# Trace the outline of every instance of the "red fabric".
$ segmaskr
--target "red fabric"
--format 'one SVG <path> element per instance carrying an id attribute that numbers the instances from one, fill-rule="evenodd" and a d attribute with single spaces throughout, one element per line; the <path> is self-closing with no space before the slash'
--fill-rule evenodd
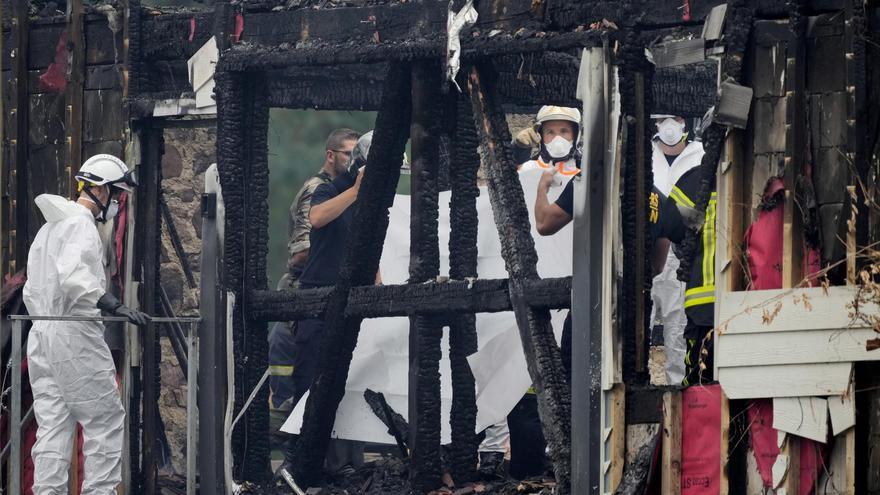
<path id="1" fill-rule="evenodd" d="M 748 410 L 748 418 L 750 426 L 751 442 L 760 475 L 765 487 L 772 487 L 772 467 L 779 453 L 776 430 L 772 428 L 773 416 L 772 399 L 759 399 L 751 401 Z"/>
<path id="2" fill-rule="evenodd" d="M 720 414 L 721 394 L 720 385 L 713 385 L 689 387 L 682 391 L 682 402 L 681 457 L 682 461 L 681 472 L 681 495 L 720 493 L 720 450 L 721 418 Z"/>
<path id="3" fill-rule="evenodd" d="M 234 42 L 238 42 L 244 29 L 244 20 L 243 15 L 239 13 L 235 17 L 235 23 L 234 30 L 232 35 L 232 39 Z"/>
<path id="4" fill-rule="evenodd" d="M 50 92 L 61 93 L 65 91 L 67 83 L 66 74 L 68 62 L 67 39 L 67 32 L 65 29 L 61 34 L 57 43 L 54 62 L 50 64 L 45 73 L 39 75 L 39 85 L 42 90 Z"/>
<path id="5" fill-rule="evenodd" d="M 195 33 L 196 29 L 196 20 L 194 16 L 190 21 L 190 33 L 188 37 L 188 41 L 191 42 L 194 40 Z"/>
<path id="6" fill-rule="evenodd" d="M 764 487 L 772 488 L 772 468 L 780 451 L 778 447 L 778 431 L 772 428 L 773 414 L 772 399 L 761 399 L 752 401 L 748 411 L 752 446 Z M 830 451 L 829 446 L 806 438 L 800 438 L 800 452 L 799 495 L 809 495 L 813 494 L 818 475 L 823 470 Z"/>
<path id="7" fill-rule="evenodd" d="M 745 240 L 752 290 L 763 290 L 780 288 L 782 284 L 782 237 L 784 204 L 780 203 L 771 210 L 764 210 L 760 211 L 756 220 L 748 229 L 745 235 Z M 764 199 L 769 199 L 783 189 L 783 184 L 781 179 L 776 178 L 768 184 L 764 194 Z"/>
<path id="8" fill-rule="evenodd" d="M 116 257 L 117 268 L 115 280 L 120 290 L 120 300 L 124 294 L 124 286 L 122 280 L 125 246 L 125 237 L 127 222 L 127 193 L 122 193 L 119 198 L 119 207 L 114 234 L 114 242 Z"/>

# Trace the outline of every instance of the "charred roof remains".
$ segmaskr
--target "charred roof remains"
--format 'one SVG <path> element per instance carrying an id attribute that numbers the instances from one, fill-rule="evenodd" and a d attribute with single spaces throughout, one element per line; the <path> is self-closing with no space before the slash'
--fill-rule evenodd
<path id="1" fill-rule="evenodd" d="M 833 265 L 846 257 L 847 185 L 874 181 L 880 114 L 878 108 L 878 9 L 857 0 L 773 0 L 477 1 L 478 21 L 461 31 L 461 67 L 454 81 L 447 80 L 447 16 L 465 6 L 465 1 L 366 2 L 209 2 L 209 11 L 156 10 L 132 1 L 105 5 L 11 4 L 4 8 L 4 49 L 4 180 L 4 263 L 10 273 L 21 267 L 39 219 L 29 206 L 36 191 L 67 191 L 78 158 L 99 150 L 122 155 L 137 135 L 142 165 L 150 169 L 136 228 L 145 237 L 158 238 L 148 225 L 159 220 L 161 128 L 166 122 L 155 113 L 162 100 L 193 98 L 186 61 L 213 36 L 221 53 L 214 72 L 218 163 L 226 214 L 220 288 L 233 295 L 234 410 L 240 412 L 267 369 L 267 322 L 320 316 L 328 322 L 320 369 L 307 402 L 294 477 L 305 486 L 317 483 L 363 318 L 410 316 L 409 476 L 412 490 L 425 494 L 441 484 L 439 365 L 442 330 L 449 327 L 454 401 L 448 467 L 457 482 L 473 479 L 477 448 L 475 383 L 465 358 L 477 349 L 476 312 L 515 312 L 560 493 L 605 493 L 622 480 L 623 453 L 606 468 L 598 463 L 608 428 L 598 408 L 600 361 L 582 351 L 594 378 L 570 393 L 549 319 L 549 309 L 571 307 L 572 278 L 540 279 L 528 215 L 512 158 L 505 113 L 532 112 L 540 105 L 582 106 L 576 95 L 582 48 L 602 48 L 618 84 L 621 132 L 608 143 L 620 147 L 620 164 L 600 163 L 583 179 L 594 188 L 608 166 L 619 176 L 619 200 L 622 259 L 614 310 L 621 382 L 627 385 L 625 422 L 660 422 L 659 392 L 647 385 L 651 273 L 645 203 L 652 183 L 652 114 L 672 113 L 703 122 L 699 130 L 706 151 L 696 209 L 704 211 L 721 173 L 733 166 L 742 168 L 732 186 L 744 208 L 728 213 L 741 228 L 751 223 L 752 205 L 770 177 L 784 177 L 799 205 L 794 222 L 807 246 L 820 248 L 823 265 Z M 378 111 L 373 144 L 338 285 L 331 288 L 276 292 L 267 288 L 268 190 L 267 138 L 270 107 Z M 406 141 L 412 143 L 412 213 L 410 280 L 402 286 L 373 286 Z M 232 433 L 233 477 L 263 485 L 270 479 L 267 390 L 261 389 Z M 477 172 L 483 166 L 509 279 L 476 281 Z M 142 431 L 137 416 L 141 389 L 132 397 L 132 450 L 145 438 L 143 460 L 133 453 L 133 476 L 155 486 L 150 420 L 146 409 Z M 439 283 L 438 191 L 451 188 L 450 281 Z M 136 254 L 147 294 L 143 307 L 157 307 L 157 246 L 144 244 Z M 224 493 L 223 468 L 214 457 L 200 467 L 202 493 Z M 744 452 L 730 438 L 728 485 L 745 487 Z M 144 334 L 144 398 L 155 392 L 152 348 L 159 337 Z M 859 246 L 877 237 L 877 223 L 865 213 L 855 216 Z M 694 232 L 682 243 L 680 276 L 687 279 L 699 239 Z M 590 419 L 580 445 L 572 446 L 572 392 L 576 409 Z M 452 143 L 447 185 L 441 183 L 440 140 Z M 646 481 L 635 462 L 619 489 L 633 489 Z M 739 255 L 718 255 L 733 267 L 745 264 Z M 866 447 L 859 443 L 859 462 L 868 473 Z M 724 290 L 744 289 L 748 283 L 739 277 Z M 736 240 L 718 242 L 732 253 L 739 247 Z M 583 329 L 597 342 L 603 335 L 593 327 Z M 752 106 L 747 114 L 737 102 L 742 96 Z M 796 269 L 785 271 L 789 281 L 801 279 Z M 866 187 L 854 203 L 865 203 Z M 592 346 L 590 352 L 617 352 Z"/>

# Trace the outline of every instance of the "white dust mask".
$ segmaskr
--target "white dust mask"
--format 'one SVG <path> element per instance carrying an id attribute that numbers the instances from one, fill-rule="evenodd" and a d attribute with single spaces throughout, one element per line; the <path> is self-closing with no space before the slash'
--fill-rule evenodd
<path id="1" fill-rule="evenodd" d="M 658 130 L 657 137 L 665 144 L 669 146 L 674 146 L 682 141 L 684 136 L 685 124 L 676 121 L 675 119 L 667 118 L 657 125 Z"/>
<path id="2" fill-rule="evenodd" d="M 568 157 L 571 152 L 573 145 L 572 141 L 570 141 L 560 136 L 556 136 L 551 142 L 544 144 L 544 146 L 549 156 L 554 159 L 560 159 Z"/>

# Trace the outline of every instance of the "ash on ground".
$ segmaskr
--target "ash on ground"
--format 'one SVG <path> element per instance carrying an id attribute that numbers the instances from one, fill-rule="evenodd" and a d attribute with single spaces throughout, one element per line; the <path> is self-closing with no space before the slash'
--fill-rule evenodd
<path id="1" fill-rule="evenodd" d="M 410 494 L 410 488 L 408 477 L 408 463 L 394 456 L 384 456 L 367 464 L 348 475 L 329 476 L 324 486 L 320 488 L 311 487 L 305 492 L 309 495 L 375 495 Z M 475 482 L 455 486 L 448 475 L 443 477 L 449 486 L 439 487 L 429 495 L 465 495 L 476 494 L 499 495 L 552 495 L 555 483 L 552 479 L 540 478 L 524 480 L 507 480 L 491 482 Z M 289 487 L 280 485 L 264 491 L 253 490 L 249 493 L 263 493 L 275 495 L 295 493 Z"/>

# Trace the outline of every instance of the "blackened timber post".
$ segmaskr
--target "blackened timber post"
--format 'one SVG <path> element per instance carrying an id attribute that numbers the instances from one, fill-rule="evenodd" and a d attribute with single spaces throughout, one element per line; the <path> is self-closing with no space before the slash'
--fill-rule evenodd
<path id="1" fill-rule="evenodd" d="M 477 184 L 477 172 L 480 164 L 477 135 L 474 127 L 470 103 L 465 95 L 456 97 L 456 128 L 454 136 L 452 159 L 450 165 L 451 198 L 450 205 L 450 220 L 451 228 L 449 244 L 450 279 L 459 280 L 477 277 L 477 243 L 478 223 L 476 201 L 479 191 Z M 450 467 L 454 481 L 458 483 L 471 480 L 475 473 L 479 440 L 475 432 L 477 415 L 475 381 L 466 357 L 478 350 L 478 339 L 475 326 L 475 314 L 458 314 L 450 320 L 450 360 L 453 396 L 450 416 L 451 428 L 451 444 Z"/>
<path id="2" fill-rule="evenodd" d="M 570 494 L 570 395 L 562 363 L 562 356 L 551 326 L 549 311 L 530 308 L 524 294 L 524 283 L 539 278 L 537 271 L 537 255 L 530 231 L 530 223 L 522 189 L 510 147 L 511 140 L 504 113 L 492 90 L 494 71 L 485 66 L 471 68 L 468 83 L 475 123 L 481 142 L 487 174 L 489 195 L 502 247 L 502 253 L 510 279 L 510 295 L 530 375 L 538 395 L 538 408 L 543 432 L 549 448 L 560 495 Z"/>
<path id="3" fill-rule="evenodd" d="M 294 477 L 299 485 L 312 485 L 319 481 L 338 406 L 343 396 L 352 356 L 360 328 L 361 318 L 347 318 L 345 313 L 350 287 L 372 285 L 378 268 L 389 220 L 389 209 L 393 203 L 406 143 L 409 137 L 410 107 L 410 69 L 408 64 L 391 64 L 385 79 L 381 109 L 377 116 L 372 143 L 362 184 L 355 205 L 355 212 L 337 284 L 329 296 L 325 320 L 325 335 L 322 342 L 318 367 L 305 408 L 301 433 L 296 446 Z"/>
<path id="4" fill-rule="evenodd" d="M 225 209 L 225 232 L 223 254 L 222 288 L 235 293 L 232 334 L 235 363 L 235 387 L 233 393 L 236 410 L 241 410 L 250 393 L 260 381 L 268 364 L 267 322 L 252 318 L 249 311 L 251 292 L 266 289 L 266 268 L 269 173 L 267 140 L 269 112 L 265 74 L 225 71 L 221 56 L 215 75 L 215 93 L 218 104 L 218 121 L 217 156 Z M 236 478 L 261 483 L 269 480 L 271 473 L 269 458 L 269 420 L 267 407 L 249 407 L 232 433 L 233 468 Z M 268 400 L 268 389 L 262 386 L 256 393 L 253 404 L 265 404 Z"/>
<path id="5" fill-rule="evenodd" d="M 412 65 L 412 113 L 410 130 L 412 155 L 411 178 L 411 213 L 409 282 L 418 283 L 435 279 L 439 275 L 438 202 L 439 139 L 441 118 L 440 67 L 436 62 L 423 61 Z M 441 428 L 439 363 L 442 357 L 441 347 L 442 327 L 437 317 L 417 314 L 410 317 L 409 350 L 409 417 L 411 451 L 410 480 L 413 492 L 426 493 L 435 489 L 441 484 L 440 432 Z"/>
<path id="6" fill-rule="evenodd" d="M 72 197 L 76 191 L 76 182 L 74 175 L 82 163 L 83 117 L 83 91 L 85 76 L 85 57 L 84 16 L 83 0 L 72 0 L 67 3 L 67 39 L 70 52 L 69 81 L 65 90 L 67 123 L 66 136 L 66 145 L 67 149 L 65 175 L 67 193 Z"/>
<path id="7" fill-rule="evenodd" d="M 138 193 L 142 210 L 145 239 L 149 240 L 143 251 L 143 308 L 150 314 L 156 314 L 159 277 L 159 257 L 160 221 L 158 203 L 161 180 L 160 172 L 163 141 L 161 128 L 150 126 L 145 130 L 145 143 L 141 174 L 143 178 Z M 143 427 L 141 444 L 143 449 L 141 461 L 141 470 L 143 478 L 143 493 L 149 494 L 158 493 L 156 453 L 159 426 L 158 422 L 159 414 L 158 406 L 159 392 L 159 363 L 160 351 L 155 323 L 149 321 L 141 333 L 141 341 L 143 356 L 141 364 L 143 389 L 142 400 Z"/>
<path id="8" fill-rule="evenodd" d="M 12 124 L 8 134 L 12 164 L 10 168 L 11 182 L 10 190 L 15 192 L 15 201 L 10 201 L 9 225 L 14 224 L 15 228 L 9 230 L 9 274 L 26 267 L 28 250 L 30 239 L 29 224 L 30 210 L 28 153 L 29 143 L 29 105 L 28 72 L 29 16 L 28 3 L 23 1 L 12 1 L 12 23 L 11 38 L 15 47 L 8 47 L 13 55 L 11 63 L 10 106 L 9 110 Z"/>

